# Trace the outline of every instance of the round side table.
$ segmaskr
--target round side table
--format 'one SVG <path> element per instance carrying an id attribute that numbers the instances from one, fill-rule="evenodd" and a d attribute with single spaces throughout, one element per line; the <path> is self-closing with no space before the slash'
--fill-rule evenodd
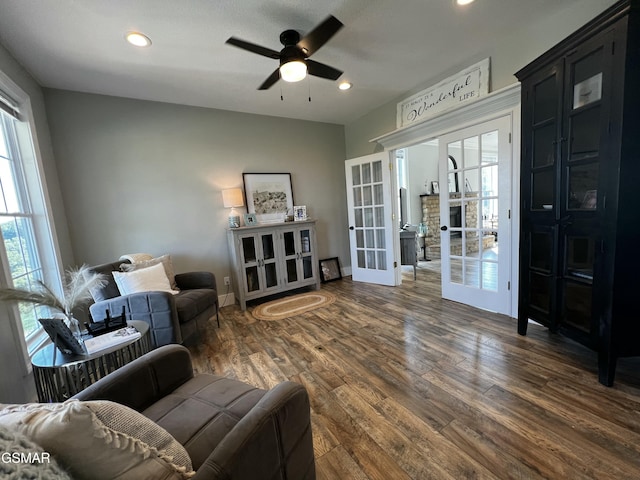
<path id="1" fill-rule="evenodd" d="M 52 344 L 48 345 L 40 350 L 31 359 L 39 402 L 61 402 L 70 398 L 98 380 L 151 350 L 149 326 L 146 322 L 134 320 L 126 323 L 134 327 L 141 333 L 140 337 L 118 345 L 91 354 L 77 355 L 63 353 Z"/>

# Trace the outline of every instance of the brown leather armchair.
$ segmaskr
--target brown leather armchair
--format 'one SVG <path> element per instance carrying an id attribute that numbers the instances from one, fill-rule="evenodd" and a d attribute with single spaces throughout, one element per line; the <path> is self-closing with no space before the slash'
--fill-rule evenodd
<path id="1" fill-rule="evenodd" d="M 193 479 L 280 479 L 315 480 L 315 467 L 308 394 L 303 386 L 292 382 L 284 382 L 267 391 L 253 387 L 240 381 L 207 374 L 194 375 L 189 351 L 181 345 L 167 345 L 150 352 L 100 380 L 74 397 L 80 400 L 110 400 L 135 409 L 171 433 L 185 448 L 189 454 L 196 474 Z"/>

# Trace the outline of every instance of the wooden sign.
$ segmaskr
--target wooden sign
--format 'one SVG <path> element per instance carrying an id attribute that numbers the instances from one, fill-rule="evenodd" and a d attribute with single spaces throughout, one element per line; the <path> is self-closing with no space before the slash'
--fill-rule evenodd
<path id="1" fill-rule="evenodd" d="M 403 127 L 423 121 L 443 112 L 477 100 L 489 92 L 490 59 L 488 58 L 446 79 L 436 85 L 426 89 L 397 104 L 397 128 Z"/>

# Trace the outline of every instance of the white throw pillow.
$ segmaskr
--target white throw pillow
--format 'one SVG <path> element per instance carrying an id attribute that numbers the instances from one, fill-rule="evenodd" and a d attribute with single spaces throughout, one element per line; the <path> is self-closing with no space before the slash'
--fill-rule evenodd
<path id="1" fill-rule="evenodd" d="M 149 479 L 184 480 L 194 475 L 190 459 L 185 449 L 164 429 L 134 410 L 119 404 L 107 401 L 86 401 L 70 400 L 63 403 L 10 405 L 0 411 L 0 425 L 21 433 L 50 453 L 65 470 L 76 480 L 145 480 Z"/>
<path id="2" fill-rule="evenodd" d="M 158 264 L 130 272 L 112 272 L 115 281 L 121 295 L 127 295 L 135 293 L 155 291 L 165 291 L 176 295 L 178 292 L 171 289 L 169 281 L 162 263 Z"/>
<path id="3" fill-rule="evenodd" d="M 143 260 L 139 260 L 134 263 L 129 263 L 131 264 L 124 263 L 120 265 L 120 271 L 129 272 L 149 267 L 158 263 L 162 263 L 171 286 L 172 290 L 178 290 L 178 288 L 175 279 L 175 274 L 170 255 L 166 254 L 159 257 Z"/>

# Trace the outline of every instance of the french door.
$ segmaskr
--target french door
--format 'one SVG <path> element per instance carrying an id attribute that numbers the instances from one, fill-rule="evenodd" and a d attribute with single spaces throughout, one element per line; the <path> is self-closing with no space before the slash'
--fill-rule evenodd
<path id="1" fill-rule="evenodd" d="M 442 297 L 495 312 L 510 314 L 511 308 L 510 283 L 511 241 L 510 234 L 511 176 L 510 115 L 439 137 L 439 171 L 441 248 L 442 270 Z"/>
<path id="2" fill-rule="evenodd" d="M 352 280 L 387 285 L 397 285 L 401 282 L 394 261 L 394 233 L 397 237 L 398 228 L 393 222 L 390 161 L 389 151 L 347 160 L 345 166 L 352 275 Z"/>

